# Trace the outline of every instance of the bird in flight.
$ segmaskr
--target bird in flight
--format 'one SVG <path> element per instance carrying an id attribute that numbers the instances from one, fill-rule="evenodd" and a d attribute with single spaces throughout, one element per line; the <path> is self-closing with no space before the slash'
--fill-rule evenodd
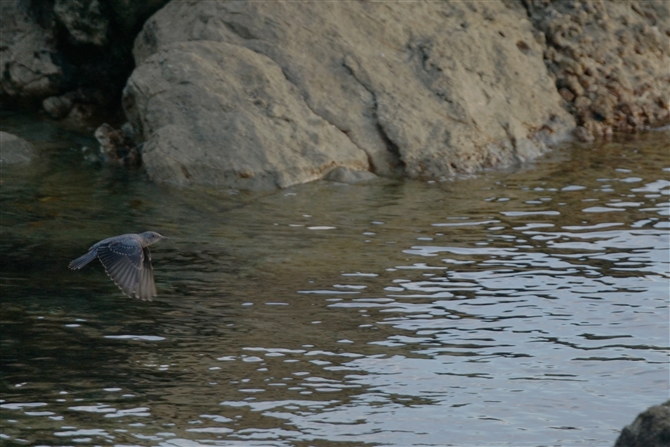
<path id="1" fill-rule="evenodd" d="M 128 234 L 112 237 L 102 240 L 91 246 L 86 254 L 70 262 L 69 268 L 74 270 L 82 268 L 96 258 L 99 258 L 109 276 L 124 294 L 144 300 L 150 300 L 157 295 L 151 262 L 151 256 L 148 246 L 161 240 L 167 238 L 154 231 L 148 231 L 140 234 Z"/>

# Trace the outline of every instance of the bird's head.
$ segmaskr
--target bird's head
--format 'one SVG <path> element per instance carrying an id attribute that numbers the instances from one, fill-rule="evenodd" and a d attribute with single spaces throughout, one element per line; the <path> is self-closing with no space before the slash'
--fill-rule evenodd
<path id="1" fill-rule="evenodd" d="M 167 239 L 167 237 L 163 236 L 156 232 L 152 231 L 148 231 L 143 233 L 142 232 L 141 236 L 146 246 L 150 245 L 163 239 Z"/>

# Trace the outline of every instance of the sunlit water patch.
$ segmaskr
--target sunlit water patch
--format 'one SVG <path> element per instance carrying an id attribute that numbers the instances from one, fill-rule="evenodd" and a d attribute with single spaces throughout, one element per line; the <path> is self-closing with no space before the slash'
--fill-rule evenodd
<path id="1" fill-rule="evenodd" d="M 638 139 L 558 150 L 531 166 L 440 183 L 390 182 L 351 186 L 324 181 L 266 195 L 231 191 L 179 191 L 150 184 L 141 171 L 128 172 L 91 164 L 80 153 L 86 139 L 15 120 L 10 130 L 29 138 L 34 131 L 44 159 L 28 169 L 2 169 L 2 391 L 0 406 L 3 443 L 33 445 L 260 446 L 325 445 L 560 445 L 612 445 L 620 429 L 641 410 L 668 399 L 669 307 L 668 211 L 670 167 L 662 133 Z M 159 297 L 151 303 L 124 298 L 97 264 L 75 273 L 67 269 L 68 262 L 104 236 L 153 229 L 172 237 L 152 250 Z"/>

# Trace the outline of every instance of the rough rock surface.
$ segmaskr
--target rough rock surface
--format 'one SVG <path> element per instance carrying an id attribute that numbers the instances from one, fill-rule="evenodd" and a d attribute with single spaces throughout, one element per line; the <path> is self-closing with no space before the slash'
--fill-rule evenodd
<path id="1" fill-rule="evenodd" d="M 653 406 L 642 413 L 640 413 L 632 424 L 624 428 L 616 442 L 614 447 L 666 447 L 670 445 L 670 399 L 661 405 Z"/>
<path id="2" fill-rule="evenodd" d="M 544 150 L 546 141 L 557 141 L 575 126 L 573 118 L 560 106 L 561 100 L 543 62 L 543 48 L 523 10 L 510 9 L 501 1 L 481 3 L 263 2 L 172 2 L 149 19 L 136 40 L 134 52 L 138 67 L 129 82 L 124 96 L 130 121 L 139 126 L 147 144 L 143 160 L 152 177 L 162 181 L 210 183 L 212 176 L 190 166 L 202 166 L 201 157 L 208 156 L 227 160 L 238 175 L 225 174 L 226 183 L 246 170 L 244 160 L 250 154 L 280 160 L 275 154 L 290 150 L 294 140 L 279 136 L 252 142 L 248 140 L 269 116 L 281 117 L 282 113 L 269 111 L 304 109 L 305 113 L 288 118 L 296 132 L 309 129 L 322 119 L 331 124 L 332 141 L 325 142 L 351 154 L 352 147 L 370 162 L 370 170 L 382 176 L 404 175 L 414 178 L 442 178 L 456 172 L 468 172 L 534 158 Z M 253 116 L 244 112 L 265 78 L 272 79 L 273 87 L 292 92 L 290 105 L 277 97 L 261 106 L 269 112 L 257 114 L 242 126 L 229 124 L 228 115 Z M 223 123 L 215 128 L 182 125 L 189 116 L 206 115 L 210 121 Z M 303 179 L 317 178 L 328 171 L 322 164 Z M 206 103 L 193 102 L 195 93 L 184 93 L 197 87 Z M 212 108 L 214 92 L 226 99 Z M 319 146 L 300 148 L 307 158 Z M 203 65 L 213 70 L 204 77 L 197 74 Z M 193 144 L 200 139 L 212 142 L 209 148 Z M 203 61 L 204 55 L 221 59 Z M 284 171 L 291 165 L 272 168 Z M 226 88 L 219 85 L 226 78 Z"/>
<path id="3" fill-rule="evenodd" d="M 23 0 L 1 0 L 0 5 L 0 65 L 2 72 L 0 79 L 0 95 L 5 102 L 9 99 L 16 100 L 23 98 L 42 98 L 56 93 L 63 74 L 61 67 L 53 61 L 53 56 L 56 52 L 56 43 L 52 30 L 39 25 L 31 16 L 28 2 Z"/>
<path id="4" fill-rule="evenodd" d="M 548 46 L 546 52 L 547 65 L 556 78 L 556 85 L 569 110 L 587 132 L 581 130 L 580 139 L 590 140 L 592 135 L 607 135 L 615 131 L 636 131 L 649 126 L 658 126 L 668 122 L 670 111 L 670 2 L 654 1 L 621 2 L 613 1 L 586 1 L 582 2 L 542 0 L 527 0 L 527 4 L 532 23 L 545 33 Z"/>
<path id="5" fill-rule="evenodd" d="M 36 156 L 36 149 L 33 144 L 15 135 L 0 130 L 0 163 L 5 164 L 16 164 L 27 163 L 33 160 Z"/>

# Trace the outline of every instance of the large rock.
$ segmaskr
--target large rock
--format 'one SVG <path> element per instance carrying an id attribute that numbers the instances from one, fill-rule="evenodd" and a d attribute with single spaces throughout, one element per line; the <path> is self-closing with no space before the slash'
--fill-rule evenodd
<path id="1" fill-rule="evenodd" d="M 27 163 L 33 160 L 36 156 L 36 149 L 33 144 L 15 135 L 0 130 L 0 163 L 10 165 Z"/>
<path id="2" fill-rule="evenodd" d="M 670 113 L 670 2 L 636 1 L 628 2 L 602 1 L 567 2 L 562 0 L 528 0 L 527 4 L 532 22 L 546 34 L 548 43 L 546 54 L 547 62 L 568 108 L 576 117 L 580 125 L 591 134 L 606 135 L 614 131 L 637 131 L 650 126 L 657 126 L 667 123 Z"/>
<path id="3" fill-rule="evenodd" d="M 624 428 L 616 442 L 614 447 L 665 447 L 670 446 L 670 399 L 661 405 L 653 406 L 649 408 L 638 416 L 632 424 Z"/>
<path id="4" fill-rule="evenodd" d="M 172 1 L 148 20 L 136 40 L 134 54 L 138 67 L 130 79 L 124 97 L 127 115 L 147 142 L 143 159 L 153 179 L 178 183 L 240 184 L 239 177 L 274 179 L 277 187 L 317 178 L 336 166 L 365 168 L 367 159 L 373 172 L 388 176 L 403 174 L 413 178 L 442 178 L 457 172 L 468 172 L 534 158 L 545 149 L 545 143 L 558 141 L 574 128 L 574 120 L 560 105 L 561 100 L 543 62 L 543 43 L 521 10 L 507 8 L 501 0 L 483 3 L 255 2 Z M 297 154 L 301 160 L 318 160 L 294 167 Z M 263 163 L 250 165 L 246 160 L 250 155 Z M 328 155 L 329 147 L 338 147 L 339 154 Z M 218 163 L 227 165 L 217 178 Z"/>

